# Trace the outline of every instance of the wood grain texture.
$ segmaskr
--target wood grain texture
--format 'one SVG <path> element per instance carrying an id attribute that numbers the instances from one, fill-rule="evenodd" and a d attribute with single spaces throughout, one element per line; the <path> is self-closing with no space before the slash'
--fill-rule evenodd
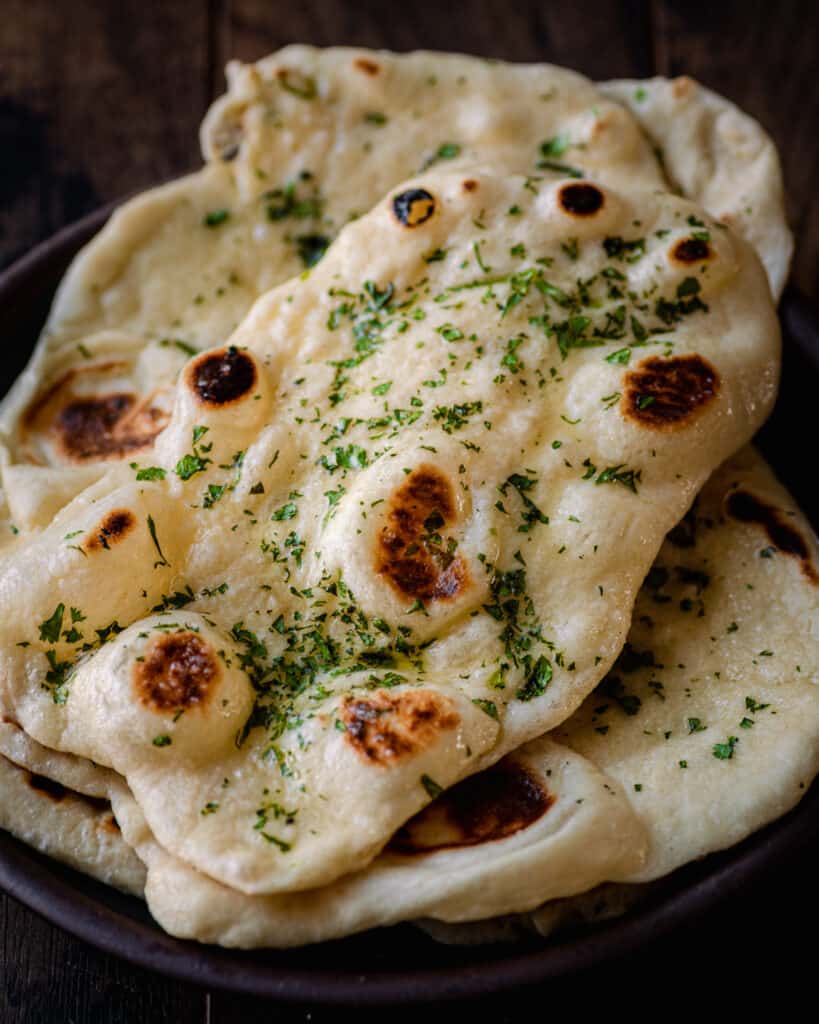
<path id="1" fill-rule="evenodd" d="M 519 0 L 486 0 L 397 2 L 322 0 L 285 3 L 267 0 L 89 0 L 71 5 L 45 0 L 4 0 L 0 55 L 0 266 L 98 204 L 189 170 L 199 162 L 196 127 L 209 101 L 224 89 L 223 65 L 229 57 L 251 60 L 290 42 L 452 50 L 520 61 L 554 61 L 596 78 L 687 73 L 726 95 L 759 119 L 776 139 L 783 157 L 791 218 L 798 238 L 794 277 L 801 289 L 819 301 L 819 204 L 814 183 L 819 175 L 819 80 L 815 67 L 819 41 L 819 6 L 811 0 L 785 0 L 773 7 L 758 0 L 674 3 L 669 0 Z M 708 989 L 708 1005 L 736 1010 L 744 992 L 759 982 L 755 966 L 762 950 L 766 975 L 795 989 L 797 977 L 811 978 L 812 951 L 790 928 L 794 906 L 807 920 L 816 920 L 819 902 L 810 883 L 816 851 L 806 850 L 781 877 L 711 913 L 705 921 L 658 942 L 639 957 L 527 992 L 469 1007 L 389 1010 L 390 1023 L 490 1014 L 494 1024 L 531 1019 L 532 1008 L 583 1007 L 586 1011 L 628 1004 L 639 990 L 643 1007 L 666 1008 L 671 1000 L 698 1007 Z M 9 897 L 0 897 L 0 1021 L 4 1024 L 115 1024 L 138 1021 L 208 1024 L 352 1020 L 353 1013 L 312 1007 L 276 1007 L 223 993 L 208 993 L 147 973 L 98 952 L 47 924 Z M 385 1018 L 380 1011 L 354 1014 L 356 1021 Z M 726 970 L 726 960 L 743 961 L 734 974 Z"/>
<path id="2" fill-rule="evenodd" d="M 196 2 L 163 3 L 159 0 L 119 0 L 115 3 L 52 3 L 45 0 L 3 0 L 0 55 L 0 265 L 7 262 L 39 240 L 106 201 L 187 171 L 199 163 L 197 127 L 211 97 L 208 79 L 208 21 L 203 4 Z"/>
<path id="3" fill-rule="evenodd" d="M 651 73 L 648 1 L 590 3 L 582 6 L 521 0 L 515 4 L 482 0 L 446 3 L 434 0 L 387 4 L 374 0 L 352 3 L 329 3 L 324 0 L 308 0 L 292 7 L 285 17 L 272 17 L 270 0 L 239 0 L 229 6 L 227 30 L 232 54 L 241 60 L 253 60 L 293 41 L 322 46 L 342 44 L 405 51 L 416 49 L 448 50 L 509 60 L 562 63 L 593 77 Z"/>
<path id="4" fill-rule="evenodd" d="M 12 899 L 5 896 L 0 903 L 0 1021 L 6 1024 L 63 1024 L 70 1021 L 76 1024 L 144 1024 L 148 1022 L 171 1021 L 175 1024 L 203 1024 L 206 1018 L 206 994 L 202 990 L 165 979 L 100 952 L 47 923 Z"/>
<path id="5" fill-rule="evenodd" d="M 775 140 L 780 151 L 787 190 L 789 218 L 797 239 L 792 281 L 813 299 L 819 299 L 819 206 L 816 183 L 819 178 L 819 64 L 819 3 L 781 2 L 773 6 L 760 0 L 748 0 L 744 3 L 716 4 L 701 0 L 679 4 L 663 0 L 655 2 L 653 15 L 657 52 L 658 74 L 670 75 L 687 74 L 728 97 L 758 119 Z"/>

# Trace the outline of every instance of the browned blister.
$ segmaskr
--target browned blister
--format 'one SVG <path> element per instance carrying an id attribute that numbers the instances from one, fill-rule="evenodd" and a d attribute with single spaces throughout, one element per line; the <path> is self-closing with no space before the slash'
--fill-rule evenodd
<path id="1" fill-rule="evenodd" d="M 524 764 L 510 757 L 503 760 L 484 772 L 467 778 L 447 791 L 403 826 L 396 834 L 390 844 L 390 849 L 401 854 L 420 854 L 448 848 L 477 845 L 505 838 L 529 827 L 547 812 L 556 800 Z"/>
<path id="2" fill-rule="evenodd" d="M 679 427 L 689 421 L 716 397 L 720 384 L 719 374 L 713 366 L 700 355 L 694 353 L 666 358 L 655 356 L 646 358 L 625 376 L 623 397 L 621 401 L 621 411 L 625 418 L 643 426 L 659 430 Z"/>
<path id="3" fill-rule="evenodd" d="M 409 690 L 392 693 L 383 689 L 366 696 L 358 697 L 346 695 L 341 704 L 340 712 L 347 740 L 365 761 L 385 767 L 415 756 L 435 743 L 441 733 L 451 731 L 459 725 L 460 718 L 451 700 L 436 692 L 428 690 Z"/>
<path id="4" fill-rule="evenodd" d="M 150 643 L 142 661 L 135 662 L 133 670 L 134 687 L 141 703 L 155 711 L 164 712 L 200 707 L 206 704 L 220 676 L 220 664 L 214 651 L 206 641 L 192 632 L 158 635 Z"/>

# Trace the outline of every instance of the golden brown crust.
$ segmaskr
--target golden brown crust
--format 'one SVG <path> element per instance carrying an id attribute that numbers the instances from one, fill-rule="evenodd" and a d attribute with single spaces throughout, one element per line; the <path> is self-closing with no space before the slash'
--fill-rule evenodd
<path id="1" fill-rule="evenodd" d="M 121 540 L 136 527 L 136 517 L 129 509 L 114 509 L 109 512 L 102 521 L 85 540 L 83 547 L 86 552 L 92 552 L 97 550 L 108 549 L 114 544 Z"/>
<path id="2" fill-rule="evenodd" d="M 469 584 L 469 571 L 463 559 L 454 553 L 440 531 L 455 519 L 456 509 L 452 486 L 446 477 L 434 466 L 422 465 L 413 471 L 391 498 L 387 514 L 387 521 L 378 538 L 376 557 L 376 571 L 387 579 L 395 590 L 402 596 L 421 601 L 450 599 L 462 593 Z"/>
<path id="3" fill-rule="evenodd" d="M 506 758 L 489 769 L 465 779 L 447 791 L 403 826 L 394 836 L 389 848 L 396 852 L 409 855 L 430 853 L 442 849 L 472 846 L 500 840 L 529 827 L 546 813 L 556 800 L 523 764 L 513 758 Z M 434 840 L 424 836 L 426 824 L 442 815 L 444 821 L 433 827 Z"/>
<path id="4" fill-rule="evenodd" d="M 386 690 L 379 690 L 370 695 L 359 697 L 345 695 L 340 708 L 341 720 L 345 727 L 345 737 L 363 761 L 381 766 L 390 766 L 413 757 L 434 744 L 441 733 L 456 728 L 460 719 L 450 700 L 437 692 L 426 690 L 411 690 L 392 693 Z"/>
<path id="5" fill-rule="evenodd" d="M 803 574 L 814 585 L 819 585 L 819 575 L 812 562 L 810 548 L 806 540 L 793 523 L 788 521 L 784 513 L 746 490 L 739 489 L 728 492 L 724 504 L 727 515 L 741 522 L 750 523 L 761 526 L 765 531 L 771 544 L 781 553 L 797 559 L 800 563 Z"/>
<path id="6" fill-rule="evenodd" d="M 248 354 L 232 346 L 213 352 L 209 352 L 199 357 L 189 366 L 186 376 L 189 387 L 203 404 L 213 406 L 224 406 L 235 403 L 246 396 L 255 387 L 257 380 L 257 371 L 254 361 Z"/>
<path id="7" fill-rule="evenodd" d="M 133 670 L 133 682 L 140 703 L 153 710 L 161 712 L 183 710 L 205 706 L 220 676 L 220 665 L 216 655 L 209 643 L 192 631 L 159 635 L 152 640 L 142 661 L 135 662 Z"/>
<path id="8" fill-rule="evenodd" d="M 371 60 L 363 58 L 356 58 L 353 63 L 353 65 L 357 70 L 362 72 L 371 76 L 377 75 L 380 71 L 380 65 Z"/>
<path id="9" fill-rule="evenodd" d="M 623 396 L 620 405 L 622 416 L 638 425 L 657 430 L 676 429 L 688 423 L 715 398 L 719 390 L 720 380 L 716 369 L 697 353 L 666 358 L 655 356 L 646 358 L 625 376 Z"/>

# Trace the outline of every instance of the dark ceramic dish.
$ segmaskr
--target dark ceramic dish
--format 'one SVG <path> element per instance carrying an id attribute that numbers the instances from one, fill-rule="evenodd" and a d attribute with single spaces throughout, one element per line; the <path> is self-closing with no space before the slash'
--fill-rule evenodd
<path id="1" fill-rule="evenodd" d="M 174 939 L 157 927 L 140 901 L 119 894 L 38 854 L 0 831 L 0 886 L 54 924 L 99 947 L 132 962 L 187 981 L 259 995 L 314 1003 L 365 1005 L 473 997 L 552 979 L 625 955 L 702 916 L 724 898 L 751 890 L 776 863 L 815 843 L 819 828 L 819 783 L 811 788 L 796 810 L 734 848 L 677 871 L 625 918 L 581 932 L 513 945 L 458 948 L 439 946 L 408 925 L 304 949 L 284 952 L 232 951 Z M 811 306 L 797 294 L 787 294 L 781 309 L 785 346 L 782 392 L 775 413 L 756 441 L 816 526 L 819 521 L 819 492 L 814 493 L 810 475 L 804 472 L 806 453 L 802 442 L 806 412 L 813 407 L 819 378 L 819 323 Z M 0 276 L 0 308 L 6 345 L 2 366 L 4 392 L 25 365 L 62 273 L 77 250 L 103 225 L 110 211 L 106 208 L 56 235 Z"/>

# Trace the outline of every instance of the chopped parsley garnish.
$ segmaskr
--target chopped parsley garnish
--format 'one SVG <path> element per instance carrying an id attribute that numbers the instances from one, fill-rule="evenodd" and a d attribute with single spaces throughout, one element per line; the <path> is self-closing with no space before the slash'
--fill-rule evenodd
<path id="1" fill-rule="evenodd" d="M 207 213 L 203 219 L 204 227 L 214 228 L 226 222 L 230 218 L 230 213 L 228 209 L 222 208 Z"/>
<path id="2" fill-rule="evenodd" d="M 307 219 L 317 219 L 321 217 L 323 210 L 323 200 L 315 189 L 308 195 L 298 194 L 296 181 L 290 181 L 283 188 L 271 190 L 263 194 L 267 204 L 266 210 L 268 218 L 273 221 L 291 218 L 302 220 Z M 303 183 L 312 179 L 312 175 L 307 172 L 303 172 L 299 177 Z"/>
<path id="3" fill-rule="evenodd" d="M 460 403 L 448 407 L 438 406 L 433 412 L 433 417 L 436 421 L 441 422 L 442 428 L 446 433 L 451 434 L 467 425 L 471 416 L 483 412 L 483 405 L 481 401 Z"/>
<path id="4" fill-rule="evenodd" d="M 584 481 L 593 479 L 596 485 L 611 483 L 617 483 L 626 487 L 634 493 L 637 494 L 637 484 L 641 482 L 641 470 L 627 469 L 624 464 L 608 467 L 597 473 L 597 466 L 592 463 L 590 459 L 586 458 L 583 463 L 586 470 L 583 476 Z"/>
<path id="5" fill-rule="evenodd" d="M 309 269 L 319 262 L 329 247 L 331 240 L 328 236 L 320 234 L 299 235 L 295 239 L 299 256 L 305 268 Z"/>
<path id="6" fill-rule="evenodd" d="M 426 791 L 431 798 L 434 799 L 441 795 L 444 789 L 427 774 L 423 774 L 420 779 L 420 781 Z"/>
<path id="7" fill-rule="evenodd" d="M 39 640 L 54 644 L 58 642 L 61 630 L 65 608 L 64 603 L 59 603 L 50 617 L 39 625 Z"/>
<path id="8" fill-rule="evenodd" d="M 553 675 L 551 663 L 545 656 L 541 655 L 537 660 L 533 670 L 522 687 L 518 689 L 516 696 L 521 701 L 529 701 L 544 694 L 549 683 L 552 679 Z"/>
<path id="9" fill-rule="evenodd" d="M 602 244 L 607 256 L 611 259 L 615 259 L 629 263 L 635 263 L 645 255 L 646 245 L 644 238 L 627 240 L 619 236 L 610 236 L 605 238 Z"/>
<path id="10" fill-rule="evenodd" d="M 461 153 L 461 147 L 459 144 L 452 142 L 447 142 L 441 144 L 435 152 L 422 163 L 420 170 L 423 171 L 427 169 L 440 161 L 454 159 Z"/>
<path id="11" fill-rule="evenodd" d="M 159 561 L 154 563 L 154 568 L 162 566 L 169 566 L 170 564 L 165 557 L 161 549 L 157 536 L 155 523 L 150 513 L 147 517 L 147 524 L 150 535 L 159 556 Z"/>
<path id="12" fill-rule="evenodd" d="M 271 517 L 272 521 L 280 521 L 289 520 L 293 518 L 297 515 L 298 511 L 297 505 L 293 502 L 288 502 L 273 513 Z"/>
<path id="13" fill-rule="evenodd" d="M 713 756 L 718 759 L 724 760 L 733 758 L 735 748 L 740 739 L 734 736 L 730 736 L 726 743 L 718 743 L 713 746 Z"/>
<path id="14" fill-rule="evenodd" d="M 143 481 L 164 480 L 166 476 L 166 469 L 159 467 L 150 467 L 140 468 L 137 463 L 130 463 L 131 468 L 136 470 L 136 481 Z"/>
<path id="15" fill-rule="evenodd" d="M 496 704 L 492 701 L 480 698 L 473 698 L 472 703 L 482 710 L 486 714 L 497 721 L 499 717 Z"/>
<path id="16" fill-rule="evenodd" d="M 203 456 L 202 452 L 210 451 L 211 445 L 198 447 L 198 443 L 210 428 L 203 426 L 194 426 L 192 434 L 192 452 L 185 455 L 179 460 L 175 468 L 175 472 L 182 480 L 186 481 L 199 472 L 203 472 L 212 461 L 209 457 Z"/>
<path id="17" fill-rule="evenodd" d="M 522 523 L 518 527 L 518 532 L 530 532 L 536 523 L 549 524 L 549 519 L 528 496 L 528 492 L 537 485 L 537 478 L 514 473 L 504 483 L 498 487 L 499 492 L 505 497 L 510 486 L 517 492 L 524 506 L 524 511 L 522 515 Z"/>

